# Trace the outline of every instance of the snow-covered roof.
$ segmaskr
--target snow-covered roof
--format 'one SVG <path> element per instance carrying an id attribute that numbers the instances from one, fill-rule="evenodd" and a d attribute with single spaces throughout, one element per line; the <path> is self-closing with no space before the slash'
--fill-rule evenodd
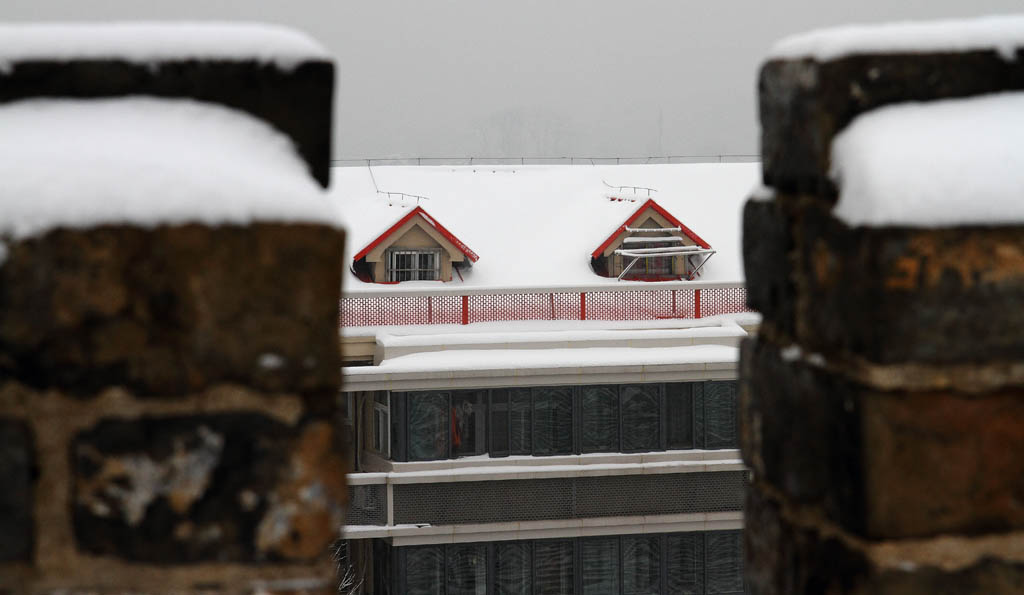
<path id="1" fill-rule="evenodd" d="M 1015 92 L 969 98 L 894 105 L 867 112 L 857 118 L 832 142 L 832 174 L 841 192 L 834 215 L 851 225 L 894 225 L 920 227 L 1019 223 L 1024 221 L 1024 153 L 1024 92 Z"/>
<path id="2" fill-rule="evenodd" d="M 411 219 L 418 216 L 428 225 L 432 227 L 461 252 L 472 262 L 478 260 L 479 256 L 421 207 L 417 206 L 409 212 L 383 233 L 374 239 L 361 250 L 353 256 L 354 261 L 365 257 L 375 247 L 385 241 L 395 232 Z"/>
<path id="3" fill-rule="evenodd" d="M 308 174 L 308 170 L 288 138 L 261 120 L 227 107 L 188 100 L 131 97 L 114 99 L 30 99 L 0 106 L 0 236 L 19 238 L 42 233 L 57 227 L 88 227 L 103 224 L 129 223 L 148 225 L 198 222 L 213 224 L 271 221 L 337 224 L 337 214 L 326 194 Z"/>
<path id="4" fill-rule="evenodd" d="M 302 61 L 327 59 L 330 55 L 323 46 L 306 34 L 278 25 L 202 22 L 156 23 L 145 22 L 124 22 L 120 23 L 58 23 L 8 24 L 0 25 L 0 72 L 9 68 L 13 62 L 32 60 L 115 59 L 136 63 L 150 63 L 169 60 L 204 59 L 233 60 L 252 60 L 262 63 L 272 63 L 283 69 L 291 69 Z"/>
<path id="5" fill-rule="evenodd" d="M 470 288 L 501 288 L 613 284 L 622 282 L 596 275 L 590 267 L 591 252 L 644 203 L 608 200 L 605 180 L 657 188 L 657 202 L 718 251 L 704 268 L 703 280 L 743 282 L 740 241 L 741 208 L 749 192 L 761 180 L 759 163 L 719 163 L 709 164 L 561 166 L 396 166 L 369 168 L 334 168 L 331 194 L 340 211 L 346 231 L 346 261 L 417 206 L 416 199 L 387 199 L 376 191 L 404 192 L 428 197 L 425 207 L 479 255 L 479 261 L 451 282 L 421 281 L 400 283 L 401 287 L 435 288 L 439 285 Z M 346 294 L 397 287 L 363 282 L 349 272 L 345 281 Z"/>
<path id="6" fill-rule="evenodd" d="M 769 59 L 814 58 L 823 61 L 856 54 L 897 53 L 955 52 L 981 50 L 994 50 L 1007 60 L 1014 60 L 1017 48 L 1024 46 L 1024 15 L 1009 15 L 919 22 L 900 22 L 871 25 L 852 25 L 811 31 L 787 37 L 777 42 L 769 52 Z"/>

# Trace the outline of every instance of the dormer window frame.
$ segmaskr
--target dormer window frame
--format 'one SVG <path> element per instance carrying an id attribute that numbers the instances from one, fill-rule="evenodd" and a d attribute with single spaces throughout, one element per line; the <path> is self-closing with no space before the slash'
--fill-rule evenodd
<path id="1" fill-rule="evenodd" d="M 441 279 L 441 248 L 412 248 L 392 247 L 385 250 L 387 282 L 422 281 L 436 281 Z M 425 263 L 423 257 L 429 257 Z"/>

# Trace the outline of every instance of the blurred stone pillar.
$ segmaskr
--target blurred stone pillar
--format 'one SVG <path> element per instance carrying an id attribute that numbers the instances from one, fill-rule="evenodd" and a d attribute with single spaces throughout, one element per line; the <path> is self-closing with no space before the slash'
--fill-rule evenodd
<path id="1" fill-rule="evenodd" d="M 827 60 L 806 59 L 769 60 L 761 69 L 759 85 L 765 191 L 747 203 L 744 214 L 744 251 L 749 305 L 765 316 L 758 337 L 743 346 L 741 369 L 741 448 L 755 478 L 748 490 L 745 534 L 747 586 L 754 594 L 835 593 L 1024 593 L 1024 304 L 1024 227 L 1014 224 L 947 228 L 849 227 L 831 214 L 839 191 L 828 175 L 832 139 L 858 115 L 886 104 L 969 96 L 1024 88 L 1024 65 L 1019 48 L 1015 62 L 992 50 L 935 53 L 847 55 Z"/>
<path id="2" fill-rule="evenodd" d="M 0 593 L 332 593 L 335 585 L 330 549 L 343 522 L 346 465 L 334 413 L 341 366 L 337 328 L 342 262 L 342 232 L 331 224 L 260 222 L 248 224 L 103 225 L 63 229 L 0 243 L 0 476 Z M 40 96 L 55 98 L 112 97 L 137 94 L 218 103 L 262 119 L 290 137 L 316 182 L 328 184 L 333 63 L 318 57 L 286 67 L 243 57 L 156 59 L 144 64 L 118 58 L 15 61 L 0 72 L 0 104 Z"/>

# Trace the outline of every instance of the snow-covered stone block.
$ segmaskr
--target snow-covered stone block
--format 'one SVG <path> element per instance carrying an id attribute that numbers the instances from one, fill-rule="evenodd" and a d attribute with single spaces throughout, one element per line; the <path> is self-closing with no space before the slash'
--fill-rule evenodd
<path id="1" fill-rule="evenodd" d="M 12 24 L 0 26 L 0 104 L 32 98 L 95 98 L 143 95 L 171 98 L 186 98 L 228 106 L 263 120 L 290 138 L 313 178 L 326 188 L 330 172 L 334 67 L 331 56 L 319 43 L 304 34 L 283 27 L 249 24 L 185 23 L 118 23 L 114 24 Z"/>
<path id="2" fill-rule="evenodd" d="M 759 80 L 759 104 L 762 129 L 761 144 L 765 183 L 781 191 L 816 196 L 833 203 L 839 192 L 830 175 L 832 141 L 856 116 L 889 104 L 975 96 L 1024 88 L 1024 17 L 1016 16 L 966 20 L 843 28 L 813 32 L 778 42 L 761 70 Z"/>

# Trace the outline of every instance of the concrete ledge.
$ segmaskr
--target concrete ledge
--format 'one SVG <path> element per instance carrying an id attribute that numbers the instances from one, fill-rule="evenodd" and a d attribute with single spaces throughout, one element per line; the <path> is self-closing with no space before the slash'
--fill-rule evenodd
<path id="1" fill-rule="evenodd" d="M 386 527 L 346 526 L 342 528 L 342 537 L 348 539 L 391 538 L 394 546 L 549 538 L 579 537 L 605 535 L 723 530 L 737 530 L 743 527 L 743 512 L 728 512 L 591 518 L 583 519 L 454 525 L 402 525 Z"/>

